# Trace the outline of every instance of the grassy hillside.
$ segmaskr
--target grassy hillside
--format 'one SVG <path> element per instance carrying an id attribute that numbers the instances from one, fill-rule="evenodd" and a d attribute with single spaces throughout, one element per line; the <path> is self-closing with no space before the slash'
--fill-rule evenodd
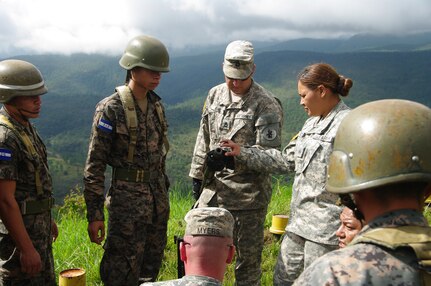
<path id="1" fill-rule="evenodd" d="M 348 105 L 352 107 L 371 100 L 387 98 L 401 98 L 414 100 L 431 106 L 431 88 L 429 82 L 431 71 L 431 51 L 399 52 L 375 52 L 323 53 L 299 51 L 272 51 L 268 49 L 256 50 L 255 60 L 257 67 L 254 79 L 270 90 L 282 101 L 285 112 L 283 134 L 283 146 L 299 130 L 307 117 L 298 101 L 296 75 L 306 65 L 317 62 L 327 62 L 335 66 L 340 73 L 353 79 L 354 84 L 350 95 L 345 100 Z M 121 85 L 124 80 L 125 72 L 118 66 L 118 57 L 78 54 L 70 56 L 42 55 L 19 57 L 37 65 L 44 75 L 50 92 L 43 96 L 43 111 L 41 117 L 35 123 L 46 142 L 50 155 L 50 163 L 54 179 L 55 194 L 59 203 L 69 190 L 82 182 L 82 171 L 86 155 L 91 122 L 96 103 L 113 92 L 115 86 Z M 188 171 L 203 104 L 208 89 L 224 80 L 221 68 L 223 50 L 207 54 L 172 58 L 171 63 L 172 72 L 163 75 L 163 80 L 157 92 L 163 99 L 167 112 L 171 150 L 168 159 L 168 172 L 172 182 L 189 182 Z"/>

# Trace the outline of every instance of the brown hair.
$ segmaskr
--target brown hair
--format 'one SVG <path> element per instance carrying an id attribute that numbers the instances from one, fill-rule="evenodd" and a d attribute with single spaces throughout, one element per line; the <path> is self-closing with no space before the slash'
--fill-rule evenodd
<path id="1" fill-rule="evenodd" d="M 306 86 L 311 89 L 316 89 L 320 85 L 322 85 L 329 89 L 333 92 L 342 96 L 347 96 L 351 87 L 354 85 L 351 79 L 338 74 L 336 70 L 330 65 L 325 63 L 317 63 L 308 66 L 303 69 L 298 75 L 298 81 L 299 81 Z"/>

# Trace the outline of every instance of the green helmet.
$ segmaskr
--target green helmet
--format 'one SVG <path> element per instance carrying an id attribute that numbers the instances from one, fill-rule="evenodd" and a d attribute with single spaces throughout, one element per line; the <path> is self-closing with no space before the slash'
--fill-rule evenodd
<path id="1" fill-rule="evenodd" d="M 12 59 L 10 60 L 5 60 L 0 62 L 0 103 L 6 103 L 16 96 L 32 96 L 45 94 L 47 91 L 41 72 L 31 63 L 25 61 Z"/>
<path id="2" fill-rule="evenodd" d="M 120 66 L 127 70 L 131 70 L 133 68 L 137 66 L 145 68 L 153 71 L 164 72 L 169 72 L 169 55 L 167 50 L 163 43 L 157 39 L 146 35 L 142 35 L 134 38 L 129 42 L 119 62 Z"/>
<path id="3" fill-rule="evenodd" d="M 351 111 L 343 120 L 340 125 L 335 138 L 333 150 L 329 162 L 328 170 L 327 191 L 335 193 L 348 193 L 390 184 L 404 182 L 431 182 L 431 151 L 430 147 L 431 141 L 431 109 L 421 104 L 412 101 L 387 99 L 364 104 Z"/>

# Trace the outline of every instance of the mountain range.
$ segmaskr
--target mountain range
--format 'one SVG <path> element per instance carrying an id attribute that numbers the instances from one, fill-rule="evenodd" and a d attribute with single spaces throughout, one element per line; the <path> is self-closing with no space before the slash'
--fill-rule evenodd
<path id="1" fill-rule="evenodd" d="M 267 88 L 282 101 L 284 111 L 283 144 L 287 143 L 291 137 L 299 131 L 307 116 L 299 104 L 296 75 L 304 66 L 318 62 L 326 62 L 334 66 L 339 73 L 353 80 L 353 87 L 345 102 L 352 108 L 368 101 L 387 98 L 396 98 L 414 100 L 431 107 L 431 32 L 411 36 L 371 35 L 359 35 L 346 39 L 325 40 L 303 39 L 284 42 L 254 42 L 256 70 L 254 80 Z M 59 202 L 71 189 L 82 186 L 82 172 L 87 150 L 91 124 L 95 106 L 101 99 L 112 94 L 116 86 L 123 84 L 126 72 L 118 65 L 119 56 L 108 56 L 96 54 L 74 54 L 70 56 L 51 54 L 49 55 L 23 55 L 14 57 L 32 62 L 42 71 L 49 91 L 43 98 L 43 110 L 40 118 L 34 121 L 37 128 L 46 142 L 49 152 L 49 161 L 54 180 L 55 195 Z M 171 149 L 168 159 L 168 173 L 172 182 L 189 184 L 188 171 L 203 104 L 208 90 L 213 86 L 223 82 L 222 64 L 225 45 L 194 49 L 172 52 L 170 65 L 172 71 L 163 75 L 161 84 L 156 91 L 163 99 L 169 124 L 169 133 Z"/>

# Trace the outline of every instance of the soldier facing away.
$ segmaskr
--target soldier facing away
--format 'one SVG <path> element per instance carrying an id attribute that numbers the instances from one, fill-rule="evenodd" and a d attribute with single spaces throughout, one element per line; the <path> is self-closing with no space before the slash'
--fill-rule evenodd
<path id="1" fill-rule="evenodd" d="M 358 107 L 345 117 L 338 130 L 328 168 L 328 191 L 341 195 L 352 194 L 357 210 L 363 214 L 366 224 L 362 230 L 348 246 L 339 250 L 329 253 L 315 261 L 296 281 L 296 285 L 431 285 L 430 251 L 431 247 L 431 229 L 422 213 L 424 201 L 431 191 L 431 150 L 429 146 L 431 139 L 431 109 L 421 104 L 405 100 L 392 100 L 388 99 L 367 103 Z"/>
<path id="2" fill-rule="evenodd" d="M 0 112 L 0 257 L 0 285 L 29 286 L 27 285 L 44 286 L 56 285 L 52 248 L 52 244 L 58 236 L 57 226 L 52 218 L 51 209 L 54 201 L 52 195 L 52 181 L 48 165 L 46 148 L 42 140 L 29 120 L 39 117 L 42 102 L 40 97 L 47 92 L 44 80 L 39 70 L 29 62 L 11 59 L 0 62 L 0 103 L 4 104 Z"/>
<path id="3" fill-rule="evenodd" d="M 257 171 L 247 170 L 238 172 L 227 169 L 215 172 L 215 176 L 208 178 L 204 178 L 204 163 L 206 155 L 209 151 L 217 148 L 221 139 L 231 139 L 242 145 L 258 145 L 264 148 L 279 148 L 281 144 L 280 135 L 283 115 L 281 106 L 272 94 L 254 81 L 252 77 L 255 70 L 253 45 L 247 41 L 234 41 L 227 46 L 224 57 L 223 70 L 225 77 L 225 82 L 212 88 L 207 96 L 197 137 L 189 175 L 193 178 L 194 188 L 198 199 L 196 207 L 222 207 L 229 210 L 235 219 L 234 236 L 234 243 L 236 247 L 236 259 L 235 276 L 237 285 L 260 285 L 261 271 L 261 257 L 264 240 L 264 223 L 268 205 L 272 194 L 271 175 Z M 202 180 L 204 184 L 200 195 Z"/>
<path id="4" fill-rule="evenodd" d="M 104 247 L 105 251 L 100 266 L 100 276 L 105 285 L 136 285 L 140 282 L 155 281 L 160 268 L 167 239 L 166 234 L 169 215 L 168 180 L 165 169 L 165 161 L 168 148 L 166 119 L 160 97 L 153 91 L 159 85 L 162 73 L 169 71 L 169 57 L 166 47 L 158 40 L 150 36 L 142 35 L 134 38 L 129 42 L 120 61 L 120 66 L 127 70 L 126 84 L 118 87 L 114 93 L 97 104 L 94 116 L 87 159 L 84 174 L 84 194 L 87 207 L 88 233 L 92 242 L 101 244 L 105 236 L 104 213 L 104 173 L 107 165 L 112 166 L 112 181 L 107 196 L 110 203 L 108 207 L 109 217 L 107 237 Z"/>
<path id="5" fill-rule="evenodd" d="M 235 251 L 232 238 L 233 232 L 234 220 L 230 212 L 222 208 L 209 207 L 205 208 L 198 208 L 190 210 L 185 216 L 186 226 L 185 234 L 183 240 L 180 245 L 180 255 L 185 267 L 185 275 L 181 279 L 152 283 L 146 283 L 140 285 L 145 285 L 154 286 L 158 285 L 175 286 L 221 286 L 222 284 L 227 264 L 232 261 Z"/>

